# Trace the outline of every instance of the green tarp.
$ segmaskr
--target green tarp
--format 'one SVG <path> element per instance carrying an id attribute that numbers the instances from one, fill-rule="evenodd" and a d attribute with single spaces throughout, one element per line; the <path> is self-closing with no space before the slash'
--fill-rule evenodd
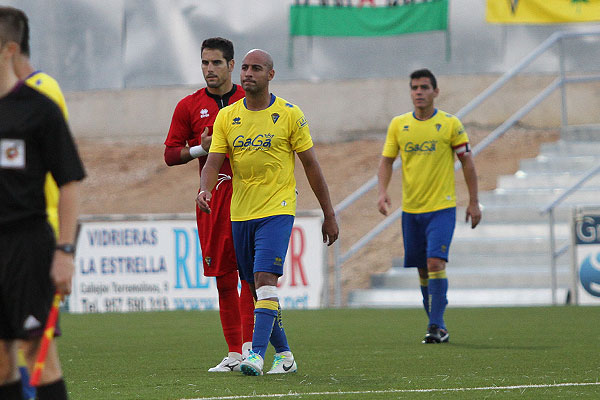
<path id="1" fill-rule="evenodd" d="M 388 36 L 430 31 L 447 30 L 448 20 L 448 0 L 434 0 L 434 1 L 389 7 L 348 7 L 305 5 L 292 5 L 290 11 L 290 35 L 295 36 L 363 37 L 380 36 Z"/>

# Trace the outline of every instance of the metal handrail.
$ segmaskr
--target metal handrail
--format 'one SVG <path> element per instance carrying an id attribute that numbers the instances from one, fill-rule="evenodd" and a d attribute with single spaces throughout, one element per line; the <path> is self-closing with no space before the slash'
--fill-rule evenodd
<path id="1" fill-rule="evenodd" d="M 569 38 L 600 35 L 600 30 L 593 30 L 584 32 L 556 32 L 551 35 L 519 63 L 504 74 L 500 78 L 458 111 L 456 115 L 459 119 L 463 118 L 496 92 L 512 78 L 521 71 L 558 41 Z M 580 83 L 600 79 L 600 76 L 569 78 L 564 76 L 563 66 L 561 62 L 561 76 L 555 80 L 479 143 L 473 149 L 473 155 L 476 155 L 501 136 L 558 88 L 563 86 L 567 83 Z M 341 307 L 341 265 L 356 253 L 401 216 L 401 207 L 383 220 L 374 228 L 362 237 L 343 254 L 341 252 L 341 242 L 339 238 L 334 245 L 334 281 L 335 307 Z M 336 214 L 338 215 L 378 184 L 376 175 L 342 201 L 335 207 Z M 401 164 L 400 158 L 393 163 L 393 170 L 397 169 Z M 456 172 L 461 166 L 460 161 L 456 161 L 454 168 Z"/>
<path id="2" fill-rule="evenodd" d="M 559 195 L 546 206 L 540 210 L 540 214 L 543 215 L 548 214 L 549 218 L 550 253 L 550 259 L 552 302 L 553 306 L 557 304 L 557 300 L 556 296 L 557 290 L 557 259 L 568 250 L 570 246 L 568 243 L 562 246 L 560 249 L 556 250 L 555 229 L 555 217 L 554 210 L 567 198 L 574 193 L 587 181 L 594 176 L 600 173 L 600 164 L 589 170 L 585 175 Z"/>

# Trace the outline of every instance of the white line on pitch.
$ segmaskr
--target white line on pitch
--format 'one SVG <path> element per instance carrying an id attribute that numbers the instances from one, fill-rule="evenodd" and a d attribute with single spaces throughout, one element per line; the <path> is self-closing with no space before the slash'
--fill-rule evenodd
<path id="1" fill-rule="evenodd" d="M 448 392 L 474 391 L 497 390 L 509 390 L 533 388 L 547 388 L 600 385 L 600 382 L 593 382 L 589 383 L 569 383 L 547 384 L 518 385 L 508 386 L 469 387 L 465 388 L 441 388 L 419 389 L 399 389 L 364 391 L 350 391 L 328 392 L 291 393 L 279 394 L 261 394 L 212 397 L 206 397 L 190 399 L 186 400 L 232 400 L 245 399 L 268 398 L 280 398 L 306 396 L 341 395 L 364 394 L 406 393 Z"/>

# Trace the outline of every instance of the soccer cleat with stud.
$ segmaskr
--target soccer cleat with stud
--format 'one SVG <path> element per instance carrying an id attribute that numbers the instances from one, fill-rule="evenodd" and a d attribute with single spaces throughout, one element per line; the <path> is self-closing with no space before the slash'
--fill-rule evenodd
<path id="1" fill-rule="evenodd" d="M 294 358 L 292 353 L 288 351 L 284 352 L 276 353 L 274 359 L 271 369 L 266 374 L 277 374 L 290 373 L 297 372 L 297 365 Z"/>
<path id="2" fill-rule="evenodd" d="M 423 340 L 422 343 L 426 344 L 431 343 L 445 343 L 449 342 L 449 334 L 447 330 L 440 328 L 437 325 L 433 324 L 428 327 L 428 331 Z"/>
<path id="3" fill-rule="evenodd" d="M 241 372 L 245 375 L 256 376 L 263 375 L 263 368 L 264 362 L 262 357 L 259 353 L 254 353 L 251 349 L 248 356 L 241 362 L 240 367 Z"/>
<path id="4" fill-rule="evenodd" d="M 209 369 L 208 372 L 227 372 L 240 371 L 240 365 L 242 361 L 241 355 L 237 353 L 228 353 L 230 354 L 226 357 L 218 364 L 216 366 Z"/>

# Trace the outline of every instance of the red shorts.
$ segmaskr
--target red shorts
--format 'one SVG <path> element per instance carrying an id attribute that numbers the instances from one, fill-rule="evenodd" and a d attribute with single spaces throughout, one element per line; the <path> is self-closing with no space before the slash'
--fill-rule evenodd
<path id="1" fill-rule="evenodd" d="M 226 180 L 218 184 L 212 192 L 212 197 L 210 203 L 211 213 L 209 214 L 200 211 L 197 206 L 196 209 L 198 232 L 202 253 L 204 269 L 204 276 L 221 276 L 233 271 L 237 271 L 237 265 L 233 241 L 230 217 L 230 209 L 232 193 L 232 185 L 231 180 Z"/>

